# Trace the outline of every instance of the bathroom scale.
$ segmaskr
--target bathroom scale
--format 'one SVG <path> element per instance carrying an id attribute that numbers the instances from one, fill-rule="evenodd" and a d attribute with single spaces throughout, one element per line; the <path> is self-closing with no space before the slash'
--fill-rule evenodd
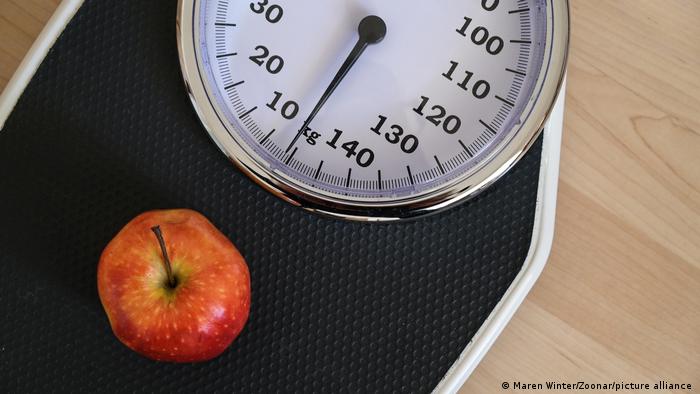
<path id="1" fill-rule="evenodd" d="M 431 2 L 271 0 L 91 1 L 63 0 L 0 97 L 0 259 L 0 389 L 4 392 L 70 391 L 189 392 L 457 392 L 502 331 L 543 270 L 552 245 L 563 115 L 564 80 L 569 34 L 568 2 L 555 0 L 450 0 L 438 7 Z M 96 271 L 101 250 L 130 219 L 146 210 L 186 207 L 201 212 L 229 237 L 245 257 L 251 272 L 252 302 L 248 324 L 228 350 L 210 362 L 191 364 L 156 363 L 130 351 L 113 335 L 97 294 Z"/>

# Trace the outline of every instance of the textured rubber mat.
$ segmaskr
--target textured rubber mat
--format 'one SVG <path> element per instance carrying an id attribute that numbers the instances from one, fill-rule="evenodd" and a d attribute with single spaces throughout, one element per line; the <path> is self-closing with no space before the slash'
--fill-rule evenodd
<path id="1" fill-rule="evenodd" d="M 256 186 L 233 167 L 209 140 L 186 97 L 179 68 L 175 30 L 176 1 L 87 1 L 41 65 L 0 135 L 0 393 L 129 391 L 166 392 L 429 392 L 434 388 L 503 295 L 521 267 L 529 247 L 536 199 L 541 143 L 537 144 L 513 171 L 480 197 L 443 214 L 403 224 L 381 225 L 354 224 L 317 217 L 283 203 Z M 220 358 L 205 364 L 177 365 L 150 362 L 127 349 L 112 334 L 96 292 L 96 266 L 102 248 L 128 220 L 144 210 L 186 206 L 204 213 L 236 243 L 250 264 L 253 298 L 250 320 L 239 339 Z"/>

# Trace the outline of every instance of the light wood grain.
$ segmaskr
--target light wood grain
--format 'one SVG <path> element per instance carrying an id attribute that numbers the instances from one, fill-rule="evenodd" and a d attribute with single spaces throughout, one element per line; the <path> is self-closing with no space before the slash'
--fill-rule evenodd
<path id="1" fill-rule="evenodd" d="M 496 392 L 502 381 L 541 382 L 547 380 L 606 382 L 617 380 L 652 383 L 659 380 L 693 383 L 695 391 L 700 391 L 700 131 L 700 1 L 690 0 L 572 0 L 572 43 L 555 240 L 549 264 L 524 304 L 462 391 L 467 392 Z"/>
<path id="2" fill-rule="evenodd" d="M 40 32 L 51 15 L 61 0 L 0 0 L 0 89 L 4 88 L 31 45 Z"/>
<path id="3" fill-rule="evenodd" d="M 602 382 L 619 381 L 652 383 L 659 380 L 690 383 L 700 392 L 700 75 L 700 0 L 572 0 L 572 45 L 555 243 L 550 261 L 538 283 L 488 355 L 463 388 L 462 393 L 498 392 L 503 381 L 542 382 L 549 380 Z M 4 85 L 60 0 L 0 0 L 0 90 Z"/>

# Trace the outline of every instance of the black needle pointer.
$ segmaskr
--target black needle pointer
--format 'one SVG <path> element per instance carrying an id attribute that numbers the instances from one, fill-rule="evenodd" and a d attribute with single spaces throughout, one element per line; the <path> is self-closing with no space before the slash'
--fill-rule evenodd
<path id="1" fill-rule="evenodd" d="M 289 152 L 294 146 L 300 137 L 308 127 L 342 81 L 366 49 L 368 45 L 381 42 L 385 37 L 387 30 L 385 22 L 380 17 L 371 15 L 364 18 L 360 23 L 358 27 L 359 38 L 358 41 L 346 60 L 343 64 L 318 102 L 309 116 L 305 121 L 286 151 Z"/>

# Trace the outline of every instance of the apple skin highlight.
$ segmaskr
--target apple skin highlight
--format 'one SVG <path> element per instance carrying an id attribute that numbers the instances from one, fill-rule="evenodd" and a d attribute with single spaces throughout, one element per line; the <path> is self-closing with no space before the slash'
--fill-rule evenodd
<path id="1" fill-rule="evenodd" d="M 241 332 L 248 318 L 251 299 L 249 270 L 244 259 L 232 243 L 201 214 L 190 210 L 166 210 L 147 212 L 136 217 L 123 228 L 106 247 L 101 256 L 98 267 L 98 293 L 114 333 L 121 342 L 136 352 L 154 360 L 184 363 L 210 360 L 221 354 Z M 160 245 L 152 229 L 157 226 L 161 229 L 176 286 L 171 286 Z"/>

